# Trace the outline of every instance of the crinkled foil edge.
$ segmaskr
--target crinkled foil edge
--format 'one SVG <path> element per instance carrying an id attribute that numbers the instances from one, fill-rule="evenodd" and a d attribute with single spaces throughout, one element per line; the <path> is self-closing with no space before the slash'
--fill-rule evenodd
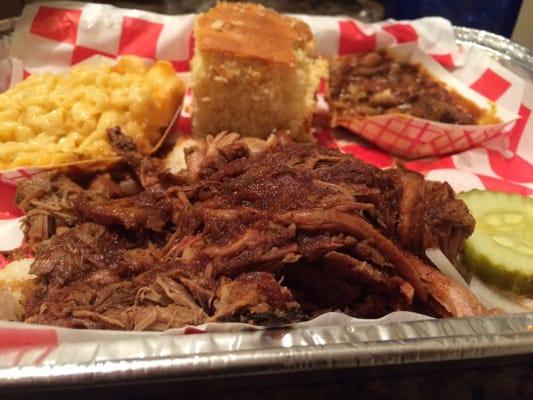
<path id="1" fill-rule="evenodd" d="M 479 47 L 499 61 L 503 61 L 508 66 L 515 67 L 520 66 L 521 71 L 512 70 L 516 73 L 533 81 L 533 51 L 500 35 L 485 31 L 464 27 L 454 27 L 454 31 L 458 44 Z"/>

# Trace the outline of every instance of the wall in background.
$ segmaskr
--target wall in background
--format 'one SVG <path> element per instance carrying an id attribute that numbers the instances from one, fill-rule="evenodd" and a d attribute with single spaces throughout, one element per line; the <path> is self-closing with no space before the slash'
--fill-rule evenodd
<path id="1" fill-rule="evenodd" d="M 516 24 L 512 35 L 512 39 L 518 43 L 532 50 L 533 50 L 533 25 L 532 27 L 533 19 L 533 1 L 529 0 L 524 0 L 522 4 Z"/>

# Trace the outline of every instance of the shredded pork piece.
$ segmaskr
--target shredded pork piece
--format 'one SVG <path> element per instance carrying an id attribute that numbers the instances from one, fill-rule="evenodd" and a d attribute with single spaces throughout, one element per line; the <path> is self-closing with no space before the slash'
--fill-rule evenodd
<path id="1" fill-rule="evenodd" d="M 25 315 L 28 322 L 84 328 L 139 330 L 159 330 L 211 321 L 242 321 L 263 324 L 278 324 L 302 320 L 329 310 L 340 310 L 359 317 L 378 317 L 395 310 L 423 311 L 436 316 L 480 315 L 486 311 L 472 294 L 426 263 L 424 252 L 428 246 L 439 246 L 450 259 L 455 261 L 466 237 L 472 232 L 474 222 L 467 209 L 446 184 L 425 181 L 420 175 L 399 169 L 383 171 L 334 150 L 273 137 L 259 150 L 251 151 L 238 135 L 226 132 L 185 153 L 189 168 L 173 174 L 163 168 L 160 159 L 141 156 L 118 128 L 108 131 L 115 148 L 128 164 L 122 170 L 98 174 L 89 183 L 57 173 L 39 174 L 19 187 L 17 201 L 27 214 L 24 221 L 26 235 L 37 254 L 30 271 L 38 276 L 36 288 L 26 299 Z"/>

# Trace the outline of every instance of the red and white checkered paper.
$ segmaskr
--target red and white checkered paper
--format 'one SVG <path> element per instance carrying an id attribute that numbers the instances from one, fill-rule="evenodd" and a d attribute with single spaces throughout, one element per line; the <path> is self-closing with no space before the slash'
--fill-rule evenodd
<path id="1" fill-rule="evenodd" d="M 455 44 L 452 27 L 448 21 L 440 18 L 425 18 L 413 21 L 392 21 L 366 25 L 344 17 L 298 16 L 310 25 L 316 38 L 318 52 L 324 55 L 344 54 L 407 43 L 413 43 L 443 65 L 453 69 L 452 74 L 475 91 L 511 111 L 516 111 L 521 118 L 507 135 L 492 143 L 488 148 L 476 148 L 457 154 L 409 162 L 407 167 L 424 173 L 428 179 L 447 181 L 457 190 L 480 188 L 533 195 L 533 124 L 530 117 L 533 104 L 533 83 L 523 81 L 480 51 L 474 48 L 459 49 Z M 164 59 L 171 61 L 179 73 L 187 73 L 194 45 L 192 34 L 194 15 L 169 16 L 135 10 L 121 9 L 106 5 L 65 2 L 30 4 L 24 10 L 13 38 L 10 60 L 0 60 L 0 82 L 8 81 L 13 85 L 33 73 L 47 71 L 60 72 L 77 63 L 95 56 L 114 57 L 133 54 L 149 60 Z M 63 341 L 78 341 L 120 338 L 125 334 L 79 331 L 40 327 L 25 328 L 23 324 L 0 323 L 0 354 L 14 354 L 13 365 L 20 363 L 22 353 L 12 352 L 15 347 L 41 345 L 45 351 Z M 0 174 L 0 251 L 12 248 L 23 239 L 16 222 L 22 214 L 13 204 L 16 182 L 35 173 L 36 169 L 22 169 Z M 339 149 L 380 167 L 391 167 L 395 160 L 386 152 L 355 142 L 353 135 L 324 129 L 316 135 L 322 144 Z M 190 130 L 190 115 L 185 105 L 179 128 L 185 131 Z M 336 313 L 326 318 L 329 324 L 346 322 L 346 316 Z M 394 313 L 391 320 L 405 320 L 413 317 L 412 313 Z M 195 333 L 195 329 L 187 328 L 176 332 Z M 39 363 L 39 351 L 31 363 Z M 190 96 L 184 100 L 190 104 Z"/>

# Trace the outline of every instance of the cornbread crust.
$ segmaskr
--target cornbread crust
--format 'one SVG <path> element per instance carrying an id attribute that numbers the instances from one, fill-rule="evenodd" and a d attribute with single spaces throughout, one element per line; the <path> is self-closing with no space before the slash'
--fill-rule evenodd
<path id="1" fill-rule="evenodd" d="M 312 33 L 307 25 L 301 21 L 287 16 L 283 16 L 270 9 L 264 7 L 260 5 L 243 3 L 221 3 L 196 19 L 197 26 L 195 32 L 198 49 L 203 52 L 222 53 L 245 59 L 264 61 L 268 63 L 284 64 L 293 66 L 296 61 L 294 50 L 298 48 L 306 47 L 313 39 Z"/>
<path id="2" fill-rule="evenodd" d="M 244 136 L 266 138 L 274 131 L 286 129 L 296 141 L 314 141 L 309 128 L 312 114 L 316 106 L 315 93 L 321 77 L 327 76 L 327 65 L 324 60 L 316 58 L 314 54 L 315 45 L 311 31 L 305 23 L 294 18 L 281 15 L 260 5 L 243 3 L 218 3 L 214 8 L 197 17 L 194 32 L 196 40 L 195 53 L 191 63 L 191 86 L 193 93 L 193 134 L 197 137 L 203 137 L 225 131 L 237 132 Z"/>

